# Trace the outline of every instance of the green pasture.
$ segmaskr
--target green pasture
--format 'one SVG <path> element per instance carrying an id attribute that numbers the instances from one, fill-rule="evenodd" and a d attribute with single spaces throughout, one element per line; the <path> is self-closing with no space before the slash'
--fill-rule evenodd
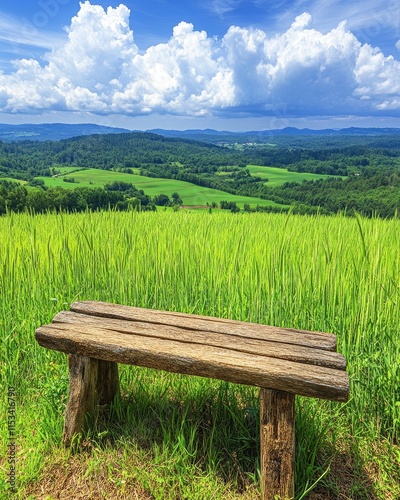
<path id="1" fill-rule="evenodd" d="M 76 171 L 82 170 L 85 168 L 80 167 L 72 166 L 74 167 L 68 166 L 58 166 L 58 165 L 54 167 L 58 173 L 57 176 L 62 175 L 69 174 Z"/>
<path id="2" fill-rule="evenodd" d="M 349 402 L 345 404 L 300 397 L 296 399 L 296 500 L 310 499 L 393 500 L 400 499 L 400 297 L 399 220 L 247 213 L 232 214 L 219 211 L 110 212 L 32 215 L 11 213 L 0 218 L 0 409 L 4 418 L 0 430 L 0 498 L 26 500 L 65 498 L 184 500 L 258 500 L 260 496 L 259 471 L 259 409 L 257 388 L 124 365 L 120 366 L 121 395 L 113 405 L 93 416 L 91 430 L 77 438 L 74 450 L 61 446 L 63 418 L 68 392 L 67 355 L 39 347 L 34 337 L 36 327 L 50 322 L 55 314 L 77 300 L 100 300 L 156 309 L 185 312 L 308 330 L 332 332 L 338 336 L 338 351 L 346 356 L 351 385 Z M 10 442 L 15 448 L 15 495 L 10 492 Z M 11 437 L 5 416 L 16 407 L 15 433 Z"/>
<path id="3" fill-rule="evenodd" d="M 266 166 L 249 165 L 245 168 L 247 168 L 253 176 L 257 176 L 259 177 L 268 179 L 267 187 L 268 186 L 272 187 L 281 185 L 287 182 L 295 182 L 300 183 L 306 180 L 312 180 L 325 179 L 329 177 L 328 175 L 324 175 L 309 173 L 305 173 L 291 172 L 286 169 L 279 168 Z"/>
<path id="4" fill-rule="evenodd" d="M 65 170 L 62 175 L 54 177 L 38 177 L 45 182 L 46 187 L 62 187 L 66 189 L 73 189 L 77 187 L 102 187 L 107 183 L 117 181 L 130 182 L 135 184 L 137 178 L 141 178 L 139 175 L 129 174 L 99 169 L 79 169 L 72 167 L 64 167 Z M 64 179 L 71 179 L 72 177 L 76 182 L 65 182 Z"/>
<path id="5" fill-rule="evenodd" d="M 27 183 L 27 181 L 17 179 L 9 177 L 0 177 L 0 181 L 7 181 L 16 182 L 23 185 Z"/>
<path id="6" fill-rule="evenodd" d="M 79 187 L 102 187 L 107 183 L 111 183 L 115 181 L 121 181 L 131 183 L 138 189 L 142 189 L 147 195 L 154 196 L 162 193 L 171 196 L 173 192 L 178 192 L 184 204 L 191 206 L 211 204 L 214 202 L 219 203 L 223 200 L 230 202 L 236 202 L 241 209 L 246 202 L 252 207 L 259 205 L 268 206 L 282 206 L 268 200 L 231 194 L 219 190 L 198 186 L 188 182 L 178 180 L 158 178 L 152 178 L 133 174 L 129 174 L 97 169 L 84 169 L 59 177 L 40 177 L 48 187 L 61 187 L 67 189 L 73 189 Z M 64 182 L 63 178 L 72 178 L 77 182 Z"/>

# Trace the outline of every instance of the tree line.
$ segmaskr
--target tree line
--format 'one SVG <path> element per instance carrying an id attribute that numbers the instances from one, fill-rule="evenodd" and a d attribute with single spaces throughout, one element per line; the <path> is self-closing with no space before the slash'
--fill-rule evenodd
<path id="1" fill-rule="evenodd" d="M 400 170 L 382 169 L 365 169 L 362 173 L 344 178 L 329 178 L 324 180 L 306 181 L 300 184 L 296 183 L 287 183 L 268 190 L 267 198 L 278 203 L 284 203 L 299 207 L 304 207 L 304 211 L 311 207 L 323 209 L 324 213 L 346 212 L 348 216 L 357 212 L 367 216 L 393 217 L 400 215 Z"/>
<path id="2" fill-rule="evenodd" d="M 27 210 L 36 213 L 44 213 L 49 211 L 64 212 L 73 212 L 105 210 L 111 209 L 120 211 L 133 210 L 143 211 L 156 210 L 156 206 L 178 206 L 183 203 L 178 193 L 173 193 L 171 197 L 161 193 L 153 198 L 145 194 L 143 190 L 138 190 L 132 183 L 116 182 L 106 184 L 104 188 L 98 187 L 92 188 L 80 187 L 72 190 L 59 187 L 45 189 L 28 189 L 19 183 L 0 179 L 0 216 L 10 212 L 22 212 Z"/>

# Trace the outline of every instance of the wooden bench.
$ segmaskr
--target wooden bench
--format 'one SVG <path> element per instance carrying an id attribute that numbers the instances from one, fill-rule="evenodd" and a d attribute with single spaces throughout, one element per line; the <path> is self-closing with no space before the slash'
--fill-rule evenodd
<path id="1" fill-rule="evenodd" d="M 95 405 L 110 402 L 118 391 L 118 375 L 117 362 L 164 370 L 176 373 L 206 377 L 260 387 L 260 413 L 261 485 L 264 499 L 292 498 L 294 494 L 294 465 L 295 419 L 294 412 L 295 394 L 344 402 L 348 399 L 349 385 L 345 358 L 336 351 L 336 336 L 331 334 L 282 328 L 204 316 L 153 310 L 93 301 L 74 302 L 68 311 L 62 311 L 54 317 L 52 324 L 39 327 L 34 335 L 41 346 L 69 354 L 69 369 L 70 383 L 63 435 L 65 443 L 69 445 L 74 434 L 81 432 L 84 426 L 85 414 L 93 411 Z"/>

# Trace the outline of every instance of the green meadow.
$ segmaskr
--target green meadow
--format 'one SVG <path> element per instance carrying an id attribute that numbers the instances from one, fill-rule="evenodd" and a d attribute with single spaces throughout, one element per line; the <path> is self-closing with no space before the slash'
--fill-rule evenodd
<path id="1" fill-rule="evenodd" d="M 0 218 L 0 235 L 1 415 L 15 407 L 15 498 L 24 500 L 66 498 L 241 500 L 260 499 L 258 389 L 214 380 L 183 376 L 126 365 L 120 367 L 121 396 L 109 410 L 102 409 L 93 419 L 91 429 L 77 440 L 75 450 L 66 449 L 60 444 L 68 387 L 66 355 L 39 347 L 34 338 L 35 329 L 76 300 L 100 300 L 151 308 L 223 317 L 266 324 L 336 333 L 339 351 L 347 357 L 352 396 L 346 404 L 297 397 L 296 406 L 296 499 L 400 499 L 400 306 L 399 219 L 392 220 L 274 214 L 234 214 L 219 212 L 110 212 L 41 215 L 11 214 Z M 10 498 L 10 432 L 3 422 L 0 433 L 0 498 Z"/>
<path id="2" fill-rule="evenodd" d="M 61 166 L 61 165 L 54 168 L 60 173 L 56 176 L 61 175 L 70 174 L 77 171 L 84 170 L 84 168 L 83 167 L 69 166 Z"/>
<path id="3" fill-rule="evenodd" d="M 141 176 L 138 169 L 132 169 L 134 173 L 130 174 L 107 170 L 64 166 L 57 166 L 58 175 L 50 177 L 37 177 L 44 181 L 46 187 L 61 187 L 65 189 L 74 189 L 80 187 L 104 187 L 105 184 L 117 181 L 132 183 L 137 189 L 141 189 L 148 195 L 152 197 L 162 193 L 171 197 L 172 193 L 178 192 L 182 199 L 184 205 L 193 206 L 204 206 L 214 202 L 218 204 L 223 200 L 236 203 L 241 209 L 245 203 L 253 208 L 259 205 L 285 208 L 287 206 L 279 205 L 270 200 L 231 194 L 223 191 L 200 186 L 188 182 L 170 179 Z M 268 179 L 267 185 L 272 187 L 288 182 L 296 182 L 300 183 L 304 180 L 315 180 L 328 177 L 324 175 L 291 172 L 280 168 L 251 165 L 247 167 L 253 175 Z M 16 181 L 15 179 L 7 178 L 0 178 L 3 180 Z M 75 182 L 67 182 L 63 179 L 73 179 Z M 26 184 L 25 180 L 16 182 Z"/>
<path id="4" fill-rule="evenodd" d="M 296 172 L 291 172 L 286 169 L 281 168 L 252 165 L 248 165 L 247 168 L 253 176 L 257 176 L 261 178 L 269 179 L 267 185 L 271 187 L 278 186 L 283 184 L 287 182 L 295 182 L 300 183 L 306 180 L 312 180 L 325 179 L 329 177 L 328 175 L 315 174 L 306 172 L 302 173 Z"/>
<path id="5" fill-rule="evenodd" d="M 143 176 L 135 174 L 130 174 L 97 169 L 84 169 L 78 170 L 74 169 L 74 171 L 66 171 L 64 175 L 57 177 L 40 177 L 48 187 L 59 187 L 73 189 L 79 187 L 103 187 L 105 184 L 120 181 L 132 183 L 138 189 L 142 189 L 147 195 L 154 196 L 162 193 L 171 196 L 173 192 L 178 192 L 181 197 L 184 205 L 205 205 L 209 202 L 210 206 L 214 202 L 219 203 L 223 200 L 230 202 L 235 202 L 242 208 L 246 202 L 252 207 L 259 205 L 270 206 L 282 206 L 268 200 L 244 196 L 235 195 L 218 190 L 200 186 L 187 182 L 173 179 L 153 178 Z M 73 178 L 75 182 L 65 182 L 63 178 Z"/>
<path id="6" fill-rule="evenodd" d="M 9 177 L 0 177 L 0 181 L 5 181 L 16 182 L 22 184 L 26 184 L 26 181 L 24 181 L 17 179 Z"/>

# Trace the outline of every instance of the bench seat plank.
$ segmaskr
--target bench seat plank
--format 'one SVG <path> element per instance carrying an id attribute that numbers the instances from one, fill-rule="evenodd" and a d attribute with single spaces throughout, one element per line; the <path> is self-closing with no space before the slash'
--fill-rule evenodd
<path id="1" fill-rule="evenodd" d="M 309 364 L 345 370 L 346 366 L 345 357 L 340 353 L 318 349 L 314 349 L 300 345 L 286 344 L 283 337 L 283 342 L 247 338 L 240 335 L 230 335 L 226 333 L 218 333 L 211 331 L 203 331 L 166 325 L 162 325 L 139 321 L 117 320 L 111 318 L 90 316 L 68 311 L 62 311 L 53 318 L 53 323 L 64 323 L 98 327 L 122 333 L 158 338 L 168 340 L 176 340 L 180 342 L 197 344 L 201 347 L 205 345 L 229 349 L 243 353 L 255 354 Z"/>
<path id="2" fill-rule="evenodd" d="M 211 331 L 218 333 L 224 333 L 228 335 L 238 335 L 242 337 L 281 342 L 332 351 L 336 351 L 337 345 L 336 336 L 332 334 L 257 324 L 227 319 L 174 312 L 170 312 L 95 301 L 73 302 L 70 307 L 71 311 L 92 316 L 134 321 L 142 321 L 148 323 L 176 326 L 192 330 Z"/>
<path id="3" fill-rule="evenodd" d="M 36 338 L 41 346 L 73 354 L 80 354 L 88 357 L 164 370 L 172 372 L 195 375 L 225 380 L 231 382 L 280 390 L 301 395 L 340 401 L 348 400 L 349 384 L 347 371 L 285 360 L 257 354 L 242 353 L 229 348 L 229 345 L 224 348 L 174 340 L 134 335 L 106 329 L 99 326 L 68 323 L 55 323 L 41 327 L 36 330 Z"/>

